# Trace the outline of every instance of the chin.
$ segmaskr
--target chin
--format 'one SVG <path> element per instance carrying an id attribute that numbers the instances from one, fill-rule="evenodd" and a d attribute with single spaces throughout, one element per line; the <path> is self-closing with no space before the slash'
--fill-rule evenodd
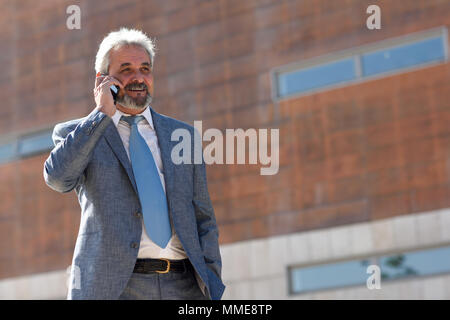
<path id="1" fill-rule="evenodd" d="M 118 103 L 122 106 L 127 109 L 138 110 L 143 110 L 150 104 L 152 100 L 152 96 L 148 93 L 145 100 L 143 103 L 137 103 L 136 100 L 131 97 L 127 95 L 125 95 L 120 99 L 117 100 L 117 104 Z"/>

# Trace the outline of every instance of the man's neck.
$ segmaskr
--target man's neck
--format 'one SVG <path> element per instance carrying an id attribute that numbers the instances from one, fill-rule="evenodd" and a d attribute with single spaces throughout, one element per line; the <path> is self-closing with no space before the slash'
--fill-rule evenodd
<path id="1" fill-rule="evenodd" d="M 117 109 L 122 112 L 127 114 L 134 115 L 142 113 L 146 108 L 147 107 L 144 107 L 141 109 L 127 108 L 117 103 L 116 106 Z"/>

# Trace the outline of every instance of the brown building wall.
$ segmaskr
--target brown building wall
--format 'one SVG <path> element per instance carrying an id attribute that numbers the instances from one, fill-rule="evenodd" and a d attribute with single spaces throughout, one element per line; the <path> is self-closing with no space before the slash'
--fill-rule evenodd
<path id="1" fill-rule="evenodd" d="M 260 165 L 213 165 L 208 167 L 209 188 L 220 230 L 220 240 L 222 244 L 260 237 L 384 218 L 450 206 L 450 71 L 448 63 L 275 103 L 271 96 L 271 68 L 321 55 L 423 30 L 450 25 L 450 4 L 441 0 L 376 1 L 382 11 L 382 30 L 371 31 L 366 28 L 366 9 L 373 1 L 286 0 L 154 1 L 1 1 L 0 35 L 2 71 L 0 75 L 0 137 L 54 126 L 58 122 L 87 115 L 93 107 L 94 61 L 98 45 L 106 33 L 121 26 L 140 28 L 157 39 L 158 52 L 155 62 L 155 110 L 184 121 L 203 120 L 203 128 L 280 128 L 280 170 L 276 176 L 259 175 Z M 62 195 L 50 190 L 43 181 L 42 170 L 47 154 L 0 165 L 0 278 L 16 276 L 65 268 L 70 264 L 79 224 L 80 209 L 74 193 Z M 66 7 L 78 3 L 82 13 L 81 30 L 67 30 L 66 25 Z"/>

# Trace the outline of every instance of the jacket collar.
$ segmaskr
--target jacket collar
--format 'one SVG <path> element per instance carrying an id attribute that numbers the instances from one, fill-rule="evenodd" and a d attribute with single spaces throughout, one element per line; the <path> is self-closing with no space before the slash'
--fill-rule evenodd
<path id="1" fill-rule="evenodd" d="M 158 140 L 158 144 L 160 148 L 165 182 L 167 196 L 173 189 L 173 185 L 174 165 L 171 159 L 171 152 L 174 142 L 171 141 L 172 126 L 170 122 L 170 119 L 156 112 L 149 106 L 152 121 Z M 124 168 L 131 182 L 136 193 L 137 193 L 137 188 L 132 168 L 121 139 L 116 127 L 112 120 L 104 134 L 105 139 Z"/>
<path id="2" fill-rule="evenodd" d="M 154 128 L 154 127 L 152 119 L 151 107 L 149 105 L 144 111 L 137 115 L 143 115 L 153 130 Z M 115 114 L 112 117 L 112 119 L 117 129 L 118 125 L 118 124 L 122 116 L 131 116 L 127 114 L 126 114 L 121 111 L 117 109 Z"/>

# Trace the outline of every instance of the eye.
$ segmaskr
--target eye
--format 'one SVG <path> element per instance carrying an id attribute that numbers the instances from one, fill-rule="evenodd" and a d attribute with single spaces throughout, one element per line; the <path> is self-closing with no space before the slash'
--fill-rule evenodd
<path id="1" fill-rule="evenodd" d="M 119 72 L 121 73 L 130 71 L 130 68 L 124 68 L 126 69 L 121 69 L 123 70 Z"/>

